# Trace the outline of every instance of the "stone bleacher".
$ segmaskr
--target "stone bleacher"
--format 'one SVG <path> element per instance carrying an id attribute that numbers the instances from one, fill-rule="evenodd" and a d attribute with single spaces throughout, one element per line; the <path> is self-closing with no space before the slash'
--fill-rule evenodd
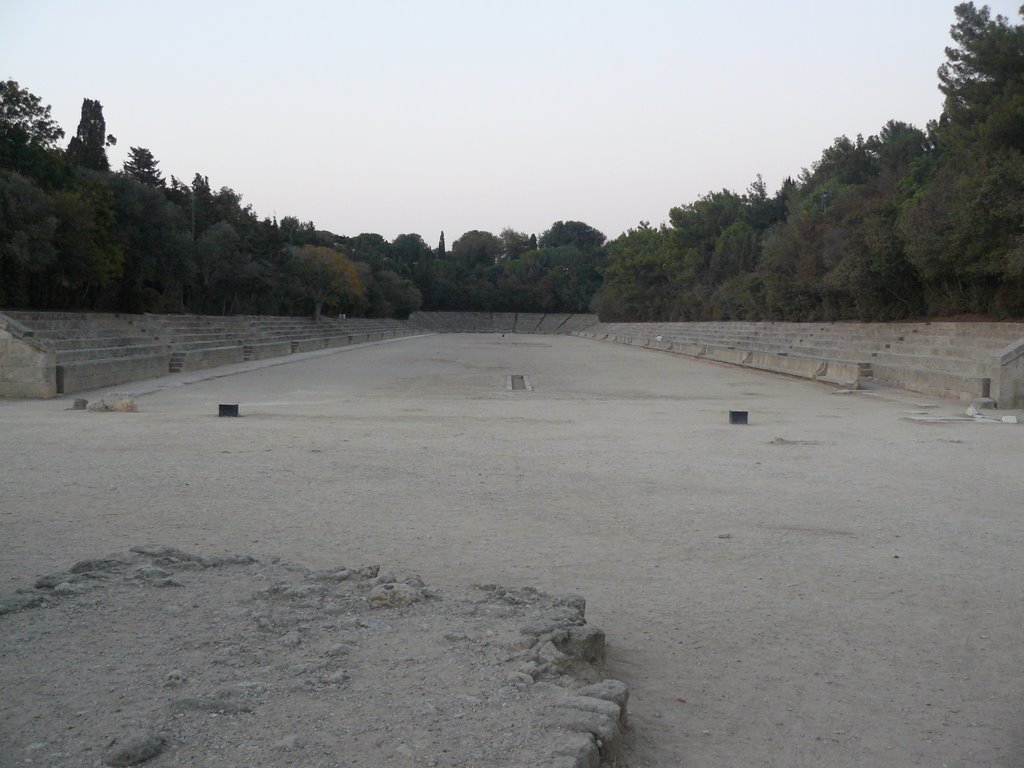
<path id="1" fill-rule="evenodd" d="M 321 318 L 317 323 L 311 318 L 247 316 L 141 315 L 8 311 L 0 315 L 0 396 L 29 397 L 50 397 L 101 388 L 131 381 L 314 350 L 382 340 L 421 333 L 403 320 Z"/>
<path id="2" fill-rule="evenodd" d="M 157 337 L 140 315 L 27 312 L 6 312 L 9 318 L 32 330 L 32 337 L 49 353 L 52 363 L 54 393 L 82 391 L 121 382 L 167 374 L 170 358 L 167 342 Z"/>
<path id="3" fill-rule="evenodd" d="M 409 323 L 422 330 L 445 333 L 451 332 L 486 333 L 550 333 L 567 334 L 574 330 L 585 328 L 597 322 L 597 316 L 592 314 L 502 312 L 484 312 L 418 311 L 410 316 Z"/>
<path id="4" fill-rule="evenodd" d="M 578 331 L 574 335 L 639 345 L 695 357 L 805 377 L 858 388 L 874 382 L 941 397 L 953 397 L 966 401 L 991 396 L 1002 407 L 1016 407 L 1024 402 L 1024 323 L 956 323 L 952 322 L 878 323 L 701 322 L 697 323 L 599 323 Z"/>
<path id="5" fill-rule="evenodd" d="M 408 321 L 323 317 L 317 322 L 307 317 L 151 315 L 26 312 L 0 313 L 0 396 L 47 397 L 96 389 L 130 381 L 301 352 L 376 341 L 426 332 L 558 333 L 619 342 L 853 387 L 868 386 L 874 382 L 937 396 L 968 400 L 990 396 L 1001 408 L 1024 407 L 1024 323 L 790 323 L 760 322 L 648 323 L 598 323 L 595 315 L 554 313 L 416 312 Z"/>

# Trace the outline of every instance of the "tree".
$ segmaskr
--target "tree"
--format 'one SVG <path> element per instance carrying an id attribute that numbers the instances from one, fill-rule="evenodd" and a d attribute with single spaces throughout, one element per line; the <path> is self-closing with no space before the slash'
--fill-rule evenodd
<path id="1" fill-rule="evenodd" d="M 945 49 L 947 60 L 938 70 L 940 89 L 945 97 L 943 116 L 956 131 L 973 133 L 988 149 L 1005 145 L 1024 151 L 1024 26 L 1011 26 L 1006 18 L 998 15 L 992 20 L 988 7 L 976 8 L 972 1 L 955 6 L 957 21 L 951 28 L 951 37 L 956 45 Z"/>
<path id="2" fill-rule="evenodd" d="M 78 185 L 55 192 L 53 196 L 58 225 L 55 234 L 58 271 L 56 275 L 54 299 L 64 308 L 89 308 L 99 302 L 106 290 L 120 278 L 123 264 L 123 254 L 118 235 L 112 196 L 108 187 L 98 179 L 85 179 Z"/>
<path id="3" fill-rule="evenodd" d="M 376 268 L 390 268 L 392 264 L 392 246 L 384 237 L 376 233 L 362 233 L 350 239 L 349 244 L 352 260 L 367 263 Z"/>
<path id="4" fill-rule="evenodd" d="M 420 308 L 422 301 L 421 293 L 414 284 L 389 269 L 375 271 L 371 269 L 365 276 L 364 281 L 368 302 L 367 314 L 372 317 L 405 318 Z"/>
<path id="5" fill-rule="evenodd" d="M 443 231 L 441 231 L 437 251 L 437 258 L 444 259 L 446 255 L 445 236 Z"/>
<path id="6" fill-rule="evenodd" d="M 124 262 L 119 292 L 118 309 L 129 312 L 157 312 L 183 309 L 182 290 L 190 278 L 192 246 L 187 213 L 170 202 L 161 190 L 125 174 L 110 176 L 108 183 L 113 193 L 115 214 L 124 254 Z"/>
<path id="7" fill-rule="evenodd" d="M 315 246 L 304 246 L 295 252 L 294 263 L 302 294 L 308 301 L 312 302 L 314 319 L 318 321 L 325 305 L 332 306 L 340 310 L 346 310 L 361 299 L 363 295 L 363 289 L 356 265 L 344 255 L 330 248 Z"/>
<path id="8" fill-rule="evenodd" d="M 29 179 L 15 172 L 0 170 L 0 307 L 21 307 L 31 305 L 30 282 L 54 263 L 56 256 L 53 240 L 57 222 L 52 199 Z"/>
<path id="9" fill-rule="evenodd" d="M 501 258 L 505 260 L 513 259 L 517 258 L 524 253 L 531 250 L 536 250 L 536 241 L 531 249 L 530 238 L 524 233 L 516 231 L 509 227 L 505 227 L 498 236 L 502 244 L 503 250 Z"/>
<path id="10" fill-rule="evenodd" d="M 413 233 L 399 235 L 391 242 L 391 252 L 399 274 L 407 276 L 413 275 L 421 271 L 434 255 L 431 250 L 420 235 Z"/>
<path id="11" fill-rule="evenodd" d="M 47 149 L 55 149 L 57 141 L 64 137 L 64 132 L 51 116 L 51 106 L 42 104 L 41 100 L 26 89 L 22 89 L 15 80 L 0 81 L 0 127 L 6 139 L 9 133 L 17 133 L 25 141 Z"/>
<path id="12" fill-rule="evenodd" d="M 141 183 L 162 189 L 166 186 L 161 172 L 157 169 L 158 164 L 150 150 L 140 147 L 130 147 L 128 157 L 123 164 L 123 172 Z"/>
<path id="13" fill-rule="evenodd" d="M 502 243 L 496 236 L 489 232 L 476 230 L 472 230 L 465 233 L 452 244 L 451 257 L 455 264 L 462 269 L 469 270 L 479 267 L 486 267 L 493 266 L 501 255 L 502 251 Z"/>
<path id="14" fill-rule="evenodd" d="M 21 87 L 15 80 L 0 81 L 0 167 L 20 173 L 34 180 L 45 188 L 53 188 L 65 181 L 68 175 L 68 168 L 62 154 L 57 148 L 57 143 L 65 133 L 51 117 L 49 105 L 43 105 L 38 97 Z"/>
<path id="15" fill-rule="evenodd" d="M 71 140 L 67 149 L 68 158 L 77 165 L 96 171 L 109 171 L 109 162 L 106 153 L 106 147 L 117 144 L 114 135 L 106 134 L 106 127 L 100 102 L 86 98 L 83 101 L 80 121 L 76 135 Z"/>
<path id="16" fill-rule="evenodd" d="M 315 232 L 315 226 L 312 221 L 302 222 L 296 217 L 292 216 L 286 216 L 281 219 L 280 226 L 282 234 L 289 245 L 298 246 L 308 244 L 311 237 Z"/>
<path id="17" fill-rule="evenodd" d="M 609 264 L 604 274 L 604 283 L 593 299 L 593 307 L 603 321 L 630 320 L 678 320 L 677 306 L 681 290 L 681 273 L 672 254 L 670 233 L 663 227 L 659 229 L 652 228 L 648 222 L 642 221 L 637 228 L 629 230 L 609 244 Z"/>
<path id="18" fill-rule="evenodd" d="M 539 247 L 557 247 L 565 245 L 574 245 L 584 254 L 595 254 L 604 244 L 606 239 L 604 234 L 592 227 L 582 222 L 574 221 L 556 221 L 551 227 L 542 234 L 538 241 Z"/>

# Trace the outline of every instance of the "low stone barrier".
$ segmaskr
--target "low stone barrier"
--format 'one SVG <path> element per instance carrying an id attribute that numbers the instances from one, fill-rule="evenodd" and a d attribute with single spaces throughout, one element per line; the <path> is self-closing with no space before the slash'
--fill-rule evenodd
<path id="1" fill-rule="evenodd" d="M 183 356 L 180 371 L 184 372 L 200 370 L 236 363 L 244 362 L 244 352 L 242 344 L 229 346 L 204 349 L 189 350 L 177 353 Z M 161 375 L 168 373 L 166 367 Z"/>
<path id="2" fill-rule="evenodd" d="M 142 379 L 158 377 L 167 374 L 170 358 L 170 353 L 148 355 L 127 356 L 61 363 L 56 366 L 56 393 L 61 394 L 71 394 Z"/>
<path id="3" fill-rule="evenodd" d="M 884 384 L 932 396 L 956 399 L 969 403 L 978 398 L 990 397 L 991 385 L 990 378 L 973 375 L 904 367 L 885 364 L 872 364 L 873 378 Z M 1000 403 L 1000 407 L 1006 408 L 1013 407 L 1012 399 Z"/>
<path id="4" fill-rule="evenodd" d="M 260 360 L 287 355 L 291 353 L 291 345 L 289 341 L 281 341 L 263 342 L 244 345 L 243 349 L 248 359 L 255 360 Z"/>
<path id="5" fill-rule="evenodd" d="M 677 342 L 650 336 L 633 336 L 622 334 L 603 334 L 599 332 L 577 331 L 573 335 L 601 340 L 607 340 L 669 352 L 690 357 L 816 380 L 854 388 L 861 386 L 865 378 L 870 374 L 871 366 L 865 363 L 796 355 L 689 342 Z"/>

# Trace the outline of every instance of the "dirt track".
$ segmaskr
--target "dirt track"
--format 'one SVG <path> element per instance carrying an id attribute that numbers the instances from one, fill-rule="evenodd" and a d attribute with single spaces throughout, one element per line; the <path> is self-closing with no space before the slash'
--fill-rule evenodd
<path id="1" fill-rule="evenodd" d="M 1024 515 L 1023 426 L 912 422 L 904 417 L 925 402 L 929 413 L 962 414 L 964 405 L 909 395 L 832 395 L 829 387 L 626 347 L 561 337 L 457 335 L 404 339 L 145 395 L 134 414 L 67 411 L 69 401 L 0 401 L 0 591 L 8 592 L 69 563 L 149 541 L 200 551 L 279 555 L 318 569 L 339 562 L 393 562 L 438 586 L 492 582 L 586 595 L 589 619 L 607 632 L 612 673 L 631 684 L 632 766 L 1013 766 L 1024 757 Z M 526 374 L 535 391 L 506 391 L 507 374 Z M 239 402 L 243 419 L 216 418 L 220 402 Z M 749 409 L 750 426 L 728 426 L 729 409 Z"/>

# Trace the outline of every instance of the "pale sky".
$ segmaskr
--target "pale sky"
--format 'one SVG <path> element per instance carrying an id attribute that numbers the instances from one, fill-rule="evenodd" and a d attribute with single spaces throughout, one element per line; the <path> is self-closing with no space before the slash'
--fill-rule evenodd
<path id="1" fill-rule="evenodd" d="M 759 172 L 773 193 L 784 178 L 812 164 L 837 135 L 876 134 L 889 118 L 922 126 L 942 109 L 936 73 L 949 40 L 955 0 L 774 1 L 604 0 L 254 2 L 0 0 L 0 79 L 14 79 L 48 104 L 69 138 L 76 132 L 83 97 L 99 100 L 118 145 L 109 152 L 112 168 L 120 168 L 130 145 L 151 149 L 165 174 L 189 182 L 196 171 L 240 193 L 261 217 L 293 215 L 340 234 L 417 232 L 433 247 L 443 229 L 449 246 L 463 231 L 513 229 L 539 234 L 557 220 L 582 220 L 613 238 L 639 221 L 666 222 L 669 208 L 722 188 L 743 192 Z M 1018 0 L 987 3 L 1019 25 Z"/>

